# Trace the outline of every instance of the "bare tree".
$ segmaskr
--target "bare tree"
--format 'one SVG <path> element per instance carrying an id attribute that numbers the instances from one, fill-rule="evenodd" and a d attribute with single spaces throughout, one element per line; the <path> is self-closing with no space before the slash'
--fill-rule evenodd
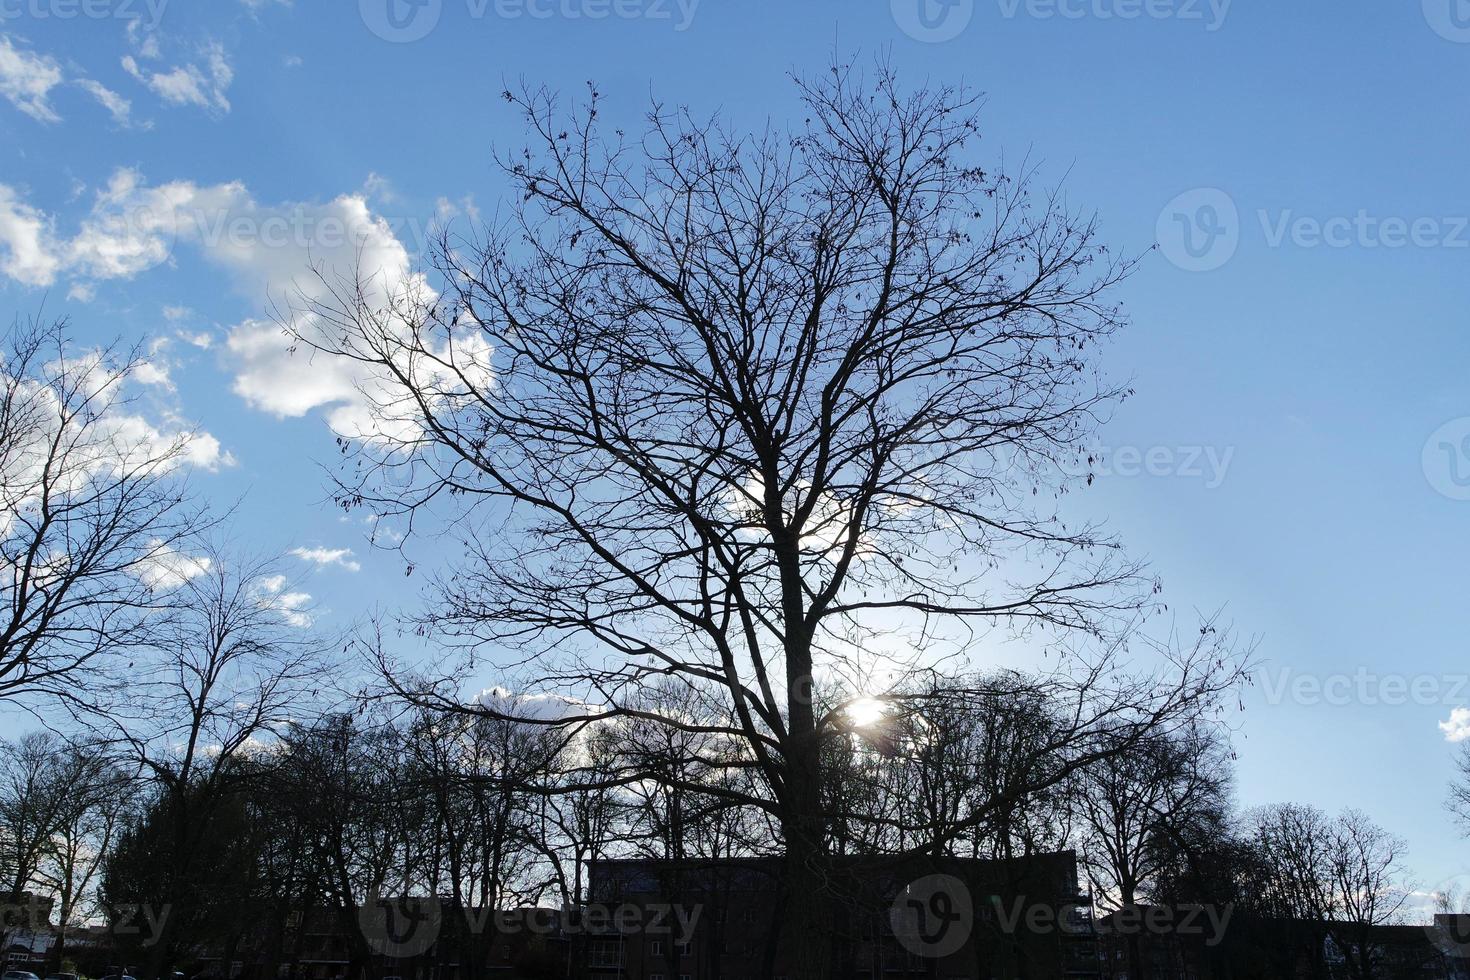
<path id="1" fill-rule="evenodd" d="M 1382 975 L 1384 950 L 1374 940 L 1375 927 L 1397 922 L 1410 891 L 1401 865 L 1405 842 L 1385 832 L 1360 811 L 1348 809 L 1334 819 L 1311 806 L 1284 804 L 1257 810 L 1251 817 L 1258 856 L 1267 868 L 1260 890 L 1263 910 L 1281 919 L 1309 927 L 1305 929 L 1314 976 L 1326 976 L 1322 943 L 1330 940 L 1342 957 L 1347 974 L 1357 980 L 1369 980 Z"/>
<path id="2" fill-rule="evenodd" d="M 135 761 L 160 797 L 159 819 L 169 839 L 161 870 L 163 895 L 177 910 L 164 921 L 162 937 L 150 949 L 152 975 L 163 975 L 170 962 L 178 920 L 192 901 L 198 849 L 242 781 L 256 774 L 244 761 L 275 743 L 279 732 L 309 700 L 321 669 L 321 646 L 303 629 L 305 612 L 295 601 L 272 562 L 241 560 L 208 546 L 193 560 L 198 573 L 180 586 L 180 600 L 171 616 L 151 624 L 153 654 L 130 684 L 124 700 L 111 705 L 107 714 L 111 740 Z"/>
<path id="3" fill-rule="evenodd" d="M 1156 600 L 1154 585 L 1096 526 L 1068 526 L 1047 503 L 1088 458 L 1087 439 L 1125 390 L 1100 378 L 1089 355 L 1124 322 L 1106 293 L 1131 268 L 1096 242 L 1091 220 L 1032 190 L 1030 176 L 985 171 L 967 158 L 979 131 L 974 98 L 953 87 L 904 92 L 885 68 L 873 80 L 839 65 L 817 82 L 797 81 L 808 122 L 799 132 L 742 136 L 657 103 L 640 140 L 600 129 L 598 92 L 565 114 L 547 92 L 505 93 L 527 121 L 532 147 L 501 161 L 524 200 L 480 241 L 440 241 L 435 261 L 445 296 L 419 276 L 395 290 L 368 270 L 354 283 L 322 278 L 285 325 L 305 350 L 359 362 L 374 423 L 347 441 L 340 502 L 408 521 L 451 497 L 469 558 L 438 583 L 439 601 L 425 627 L 512 666 L 527 705 L 557 699 L 573 708 L 531 721 L 570 728 L 621 715 L 723 742 L 715 766 L 755 773 L 746 786 L 693 779 L 686 785 L 762 811 L 779 826 L 792 896 L 789 927 L 806 937 L 830 934 L 821 744 L 841 712 L 817 712 L 813 687 L 844 680 L 860 691 L 874 659 L 861 649 L 880 634 L 908 640 L 890 667 L 900 675 L 970 653 L 979 634 L 1012 629 L 1056 649 L 1098 642 L 1093 696 L 1073 705 L 1081 732 L 1116 726 L 1118 749 L 1157 723 L 1194 710 L 1238 678 L 1212 631 L 1174 654 L 1168 676 L 1123 675 L 1108 658 Z M 455 672 L 405 671 L 383 650 L 378 662 L 397 693 L 434 708 L 460 709 Z M 657 679 L 688 687 L 713 706 L 695 721 L 642 706 L 641 692 Z M 823 942 L 798 943 L 797 976 L 827 976 L 831 953 Z"/>
<path id="4" fill-rule="evenodd" d="M 1335 822 L 1328 865 L 1334 887 L 1336 920 L 1331 932 L 1346 960 L 1349 975 L 1355 980 L 1374 980 L 1385 975 L 1385 951 L 1374 938 L 1375 927 L 1397 923 L 1411 891 L 1402 861 L 1406 846 L 1403 840 L 1388 833 L 1360 811 L 1350 809 L 1343 812 Z"/>
<path id="5" fill-rule="evenodd" d="M 1470 834 L 1470 742 L 1462 748 L 1456 763 L 1458 776 L 1451 782 L 1447 805 L 1468 834 Z"/>
<path id="6" fill-rule="evenodd" d="M 61 922 L 68 923 L 90 881 L 100 854 L 107 847 L 111 818 L 103 814 L 117 814 L 121 808 L 109 796 L 119 788 L 119 776 L 113 761 L 94 747 L 73 746 L 53 733 L 42 731 L 28 734 L 13 743 L 0 743 L 0 868 L 5 871 L 4 898 L 15 909 L 28 891 L 56 898 Z M 0 923 L 0 946 L 4 945 L 4 923 Z"/>
<path id="7" fill-rule="evenodd" d="M 67 932 L 101 911 L 96 898 L 99 872 L 120 828 L 134 815 L 134 773 L 123 767 L 118 760 L 96 746 L 85 743 L 66 747 L 67 767 L 74 776 L 58 798 L 59 818 L 50 848 L 37 871 L 37 879 L 56 899 L 57 934 L 47 954 L 52 970 L 61 971 L 67 952 Z"/>
<path id="8" fill-rule="evenodd" d="M 617 843 L 626 838 L 623 830 L 627 808 L 619 798 L 616 734 L 606 727 L 588 730 L 585 735 L 566 744 L 557 758 L 543 773 L 546 783 L 533 798 L 540 832 L 532 837 L 531 845 L 540 847 L 550 866 L 550 875 L 564 907 L 580 906 L 585 900 L 587 862 L 612 856 Z"/>
<path id="9" fill-rule="evenodd" d="M 423 840 L 424 809 L 418 793 L 404 793 L 410 777 L 405 761 L 403 733 L 388 723 L 361 724 L 349 714 L 331 714 L 308 722 L 295 722 L 284 731 L 285 754 L 276 770 L 275 787 L 295 809 L 309 841 L 309 863 L 314 884 L 337 915 L 348 939 L 349 978 L 363 977 L 373 953 L 363 932 L 354 925 L 359 908 L 380 897 L 407 893 L 409 883 L 427 881 L 425 854 L 403 838 L 405 829 Z"/>
<path id="10" fill-rule="evenodd" d="M 1197 728 L 1174 735 L 1157 734 L 1084 770 L 1076 782 L 1075 807 L 1087 854 L 1086 864 L 1094 893 L 1103 905 L 1123 909 L 1136 905 L 1142 894 L 1154 884 L 1190 827 L 1223 807 L 1230 783 L 1225 751 L 1213 731 Z M 1145 977 L 1149 974 L 1136 935 L 1128 936 L 1129 976 Z"/>
<path id="11" fill-rule="evenodd" d="M 129 388 L 144 360 L 139 349 L 74 350 L 63 323 L 14 325 L 0 352 L 0 699 L 43 693 L 81 710 L 91 707 L 108 656 L 139 642 L 159 598 L 157 587 L 175 577 L 179 546 L 202 522 L 189 505 L 176 471 L 190 458 L 193 433 L 162 433 L 135 411 Z"/>
<path id="12" fill-rule="evenodd" d="M 0 774 L 0 842 L 4 849 L 0 864 L 6 873 L 5 892 L 8 901 L 15 903 L 34 881 L 38 869 L 61 819 L 61 809 L 67 774 L 62 759 L 60 739 L 46 732 L 35 732 L 24 736 L 15 743 L 6 745 L 0 755 L 4 770 Z"/>

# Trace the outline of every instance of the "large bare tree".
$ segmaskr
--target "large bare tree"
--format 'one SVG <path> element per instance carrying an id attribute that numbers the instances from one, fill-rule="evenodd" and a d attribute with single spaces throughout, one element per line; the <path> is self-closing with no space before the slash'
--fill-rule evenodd
<path id="1" fill-rule="evenodd" d="M 890 696 L 892 682 L 977 653 L 982 639 L 1026 632 L 1037 645 L 1082 657 L 1084 683 L 1057 682 L 1072 739 L 1066 765 L 1039 768 L 1051 781 L 1195 710 L 1237 679 L 1222 636 L 1208 629 L 1179 648 L 1166 641 L 1148 655 L 1158 672 L 1124 672 L 1117 654 L 1156 598 L 1155 585 L 1098 527 L 1066 524 L 1055 505 L 1097 424 L 1126 392 L 1099 376 L 1091 355 L 1124 323 L 1108 292 L 1131 268 L 1096 241 L 1092 220 L 1033 188 L 1031 177 L 976 166 L 977 100 L 955 87 L 905 90 L 883 66 L 870 78 L 840 64 L 815 81 L 797 80 L 805 126 L 745 135 L 681 109 L 655 103 L 640 137 L 602 128 L 599 92 L 568 108 L 544 90 L 505 94 L 527 123 L 531 145 L 500 160 L 522 199 L 480 237 L 439 241 L 433 276 L 411 276 L 401 288 L 367 268 L 349 282 L 324 269 L 285 323 L 304 352 L 357 361 L 374 422 L 345 441 L 340 501 L 415 524 L 432 510 L 460 529 L 467 557 L 442 579 L 426 628 L 500 664 L 520 699 L 467 707 L 567 728 L 624 716 L 689 734 L 685 786 L 766 813 L 783 838 L 794 935 L 827 936 L 832 907 L 822 783 L 823 741 L 844 724 L 844 703 L 817 710 L 820 686 Z M 455 665 L 405 667 L 381 650 L 380 665 L 398 693 L 435 708 L 463 708 Z M 695 715 L 649 707 L 643 690 L 656 682 L 683 686 L 706 708 Z M 798 943 L 798 976 L 827 976 L 832 953 L 823 942 Z M 980 806 L 962 820 L 947 820 L 941 835 L 961 836 L 992 816 Z M 915 685 L 889 698 L 897 711 L 922 713 Z M 700 769 L 752 772 L 747 782 L 700 778 Z"/>
<path id="2" fill-rule="evenodd" d="M 92 707 L 111 655 L 137 643 L 160 602 L 160 586 L 172 578 L 181 542 L 199 529 L 200 517 L 188 502 L 177 473 L 190 456 L 194 434 L 161 432 L 138 412 L 130 386 L 146 361 L 141 349 L 80 350 L 72 344 L 64 323 L 15 323 L 0 350 L 0 699 L 12 700 L 24 695 L 49 695 L 76 709 Z"/>

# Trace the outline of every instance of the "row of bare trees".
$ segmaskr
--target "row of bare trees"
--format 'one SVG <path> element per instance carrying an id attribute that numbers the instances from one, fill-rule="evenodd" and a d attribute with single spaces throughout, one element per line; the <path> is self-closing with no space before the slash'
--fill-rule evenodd
<path id="1" fill-rule="evenodd" d="M 693 775 L 687 746 L 669 744 L 667 727 L 625 719 L 593 727 L 571 741 L 546 728 L 477 713 L 429 712 L 400 703 L 365 714 L 330 712 L 280 725 L 273 739 L 220 756 L 185 786 L 138 767 L 121 745 L 84 753 L 46 736 L 28 737 L 5 772 L 0 814 L 7 840 L 38 842 L 5 866 L 28 860 L 17 886 L 60 893 L 73 915 L 82 896 L 102 903 L 94 912 L 121 920 L 138 908 L 171 910 L 158 929 L 140 928 L 119 952 L 139 961 L 190 968 L 206 955 L 246 959 L 267 975 L 307 954 L 305 933 L 288 925 L 306 910 L 331 909 L 341 922 L 354 977 L 369 969 L 373 948 L 355 925 L 358 910 L 382 896 L 438 895 L 449 940 L 494 924 L 483 910 L 533 905 L 573 907 L 587 900 L 587 862 L 616 856 L 705 861 L 780 854 L 780 834 L 761 810 L 744 805 L 728 790 L 751 775 L 711 768 Z M 914 733 L 893 714 L 852 725 L 831 740 L 824 796 L 830 803 L 825 845 L 834 853 L 880 856 L 922 849 L 956 857 L 1018 857 L 1068 848 L 1079 850 L 1100 912 L 1139 903 L 1200 904 L 1285 925 L 1284 941 L 1254 952 L 1286 975 L 1304 965 L 1325 979 L 1327 942 L 1343 953 L 1354 980 L 1390 977 L 1372 927 L 1398 921 L 1412 884 L 1403 877 L 1403 844 L 1352 810 L 1334 819 L 1303 805 L 1285 804 L 1238 814 L 1231 799 L 1228 757 L 1218 736 L 1197 730 L 1159 739 L 999 803 L 1015 771 L 1039 764 L 1037 748 L 1060 721 L 1037 703 L 1017 708 L 1018 677 L 1007 675 L 994 686 L 1010 691 L 933 740 Z M 646 707 L 698 720 L 698 707 L 666 687 L 649 692 Z M 991 815 L 983 830 L 956 836 L 946 828 L 978 806 Z M 487 947 L 477 942 L 447 942 L 446 956 Z M 57 798 L 77 802 L 63 815 L 45 810 Z M 461 967 L 471 978 L 491 965 L 472 962 Z M 1139 957 L 1129 975 L 1148 976 L 1148 963 Z"/>

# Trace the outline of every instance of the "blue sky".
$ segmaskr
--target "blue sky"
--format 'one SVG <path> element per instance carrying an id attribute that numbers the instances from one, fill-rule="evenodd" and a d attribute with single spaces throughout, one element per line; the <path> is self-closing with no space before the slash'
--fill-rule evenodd
<path id="1" fill-rule="evenodd" d="M 1241 720 L 1239 784 L 1246 805 L 1287 799 L 1363 808 L 1411 843 L 1410 863 L 1425 887 L 1470 871 L 1470 855 L 1441 806 L 1457 734 L 1470 735 L 1469 688 L 1464 618 L 1470 524 L 1470 183 L 1470 4 L 1463 0 L 1237 2 L 1175 0 L 414 0 L 318 3 L 271 0 L 0 0 L 0 285 L 7 313 L 69 314 L 80 339 L 166 337 L 153 359 L 170 380 L 146 392 L 155 410 L 193 422 L 220 440 L 221 456 L 194 478 L 212 501 L 240 501 L 234 530 L 263 549 L 352 550 L 326 562 L 302 558 L 295 570 L 321 625 L 347 625 L 370 607 L 412 603 L 418 581 L 323 501 L 334 445 L 323 416 L 350 417 L 351 401 L 328 366 L 285 362 L 264 313 L 308 260 L 346 261 L 333 230 L 366 230 L 373 257 L 410 260 L 431 223 L 493 213 L 501 190 L 489 151 L 517 143 L 517 123 L 497 93 L 519 78 L 571 92 L 596 79 L 614 119 L 634 125 L 650 94 L 751 125 L 800 119 L 786 71 L 820 69 L 832 52 L 888 55 L 910 79 L 964 80 L 986 94 L 984 150 L 1039 161 L 1075 205 L 1098 209 L 1105 240 L 1128 252 L 1161 245 L 1119 291 L 1135 322 L 1106 358 L 1138 391 L 1101 436 L 1114 468 L 1070 505 L 1109 522 L 1161 574 L 1176 609 L 1227 610 L 1241 632 L 1260 636 L 1265 669 Z M 162 204 L 183 201 L 197 213 L 247 217 L 250 232 L 169 223 Z M 450 557 L 418 550 L 425 568 Z"/>

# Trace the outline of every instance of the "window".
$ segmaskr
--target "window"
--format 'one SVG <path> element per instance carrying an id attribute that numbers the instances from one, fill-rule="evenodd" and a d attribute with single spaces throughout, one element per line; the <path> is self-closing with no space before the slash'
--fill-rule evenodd
<path id="1" fill-rule="evenodd" d="M 664 975 L 660 973 L 656 973 L 652 974 L 649 974 L 648 980 L 664 980 Z"/>
<path id="2" fill-rule="evenodd" d="M 662 943 L 658 940 L 652 940 L 650 946 L 650 955 L 655 956 L 662 955 Z"/>
<path id="3" fill-rule="evenodd" d="M 681 957 L 688 957 L 692 955 L 691 951 L 692 943 L 687 941 L 678 944 L 678 955 Z M 687 978 L 681 978 L 681 980 L 687 980 Z"/>
<path id="4" fill-rule="evenodd" d="M 622 967 L 622 953 L 621 944 L 615 940 L 598 940 L 592 944 L 589 954 L 589 966 L 597 968 L 611 968 Z"/>

